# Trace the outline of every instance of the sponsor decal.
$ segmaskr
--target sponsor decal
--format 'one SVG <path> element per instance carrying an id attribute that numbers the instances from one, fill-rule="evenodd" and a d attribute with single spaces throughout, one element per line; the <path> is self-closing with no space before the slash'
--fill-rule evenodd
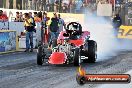
<path id="1" fill-rule="evenodd" d="M 118 34 L 118 38 L 123 38 L 132 39 L 132 26 L 121 26 L 119 29 Z"/>
<path id="2" fill-rule="evenodd" d="M 8 32 L 0 31 L 0 53 L 5 52 L 11 51 L 15 51 L 17 49 L 17 45 L 16 42 L 17 44 L 16 39 L 16 33 L 17 32 L 13 31 Z"/>
<path id="3" fill-rule="evenodd" d="M 93 83 L 122 83 L 120 84 L 126 83 L 130 83 L 131 79 L 130 75 L 128 74 L 90 74 L 86 73 L 86 71 L 80 66 L 77 73 L 76 78 L 77 83 L 80 85 L 82 85 L 88 83 L 88 84 Z"/>

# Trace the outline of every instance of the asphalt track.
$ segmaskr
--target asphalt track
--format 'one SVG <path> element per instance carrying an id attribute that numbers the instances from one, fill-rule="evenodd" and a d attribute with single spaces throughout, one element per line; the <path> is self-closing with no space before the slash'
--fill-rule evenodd
<path id="1" fill-rule="evenodd" d="M 45 64 L 42 66 L 38 66 L 36 63 L 36 52 L 30 53 L 20 52 L 17 52 L 13 53 L 0 55 L 0 88 L 97 88 L 102 84 L 86 84 L 83 86 L 78 85 L 75 78 L 77 70 L 77 67 L 74 67 L 72 64 L 68 65 L 62 65 L 60 66 Z M 127 72 L 132 69 L 132 51 L 124 50 L 122 50 L 114 53 L 116 54 L 113 57 L 113 55 L 102 58 L 98 58 L 97 62 L 95 63 L 83 63 L 82 66 L 86 69 L 87 73 L 93 73 L 95 74 L 100 73 L 113 74 L 120 73 L 118 74 Z"/>

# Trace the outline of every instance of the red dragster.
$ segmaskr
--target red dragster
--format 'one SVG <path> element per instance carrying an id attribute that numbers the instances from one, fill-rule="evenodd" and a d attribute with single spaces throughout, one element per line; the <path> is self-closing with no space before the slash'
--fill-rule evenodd
<path id="1" fill-rule="evenodd" d="M 57 65 L 62 64 L 67 64 L 72 63 L 76 66 L 78 66 L 82 63 L 80 62 L 86 62 L 84 63 L 90 62 L 94 63 L 96 61 L 97 55 L 97 43 L 95 41 L 91 40 L 89 40 L 90 36 L 90 32 L 86 31 L 82 31 L 82 27 L 81 24 L 80 24 L 76 22 L 72 22 L 67 25 L 66 31 L 62 31 L 59 35 L 58 39 L 54 39 L 53 44 L 55 46 L 52 50 L 50 54 L 46 52 L 48 51 L 46 49 L 43 45 L 38 47 L 37 59 L 37 63 L 38 65 L 42 65 L 44 63 L 45 59 L 49 58 L 48 59 L 48 63 Z"/>

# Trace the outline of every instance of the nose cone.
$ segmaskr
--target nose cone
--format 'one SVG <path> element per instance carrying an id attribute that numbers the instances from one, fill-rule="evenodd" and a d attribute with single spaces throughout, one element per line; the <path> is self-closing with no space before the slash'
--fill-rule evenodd
<path id="1" fill-rule="evenodd" d="M 66 60 L 66 56 L 65 53 L 59 52 L 53 52 L 49 58 L 48 62 L 51 64 L 64 64 Z"/>

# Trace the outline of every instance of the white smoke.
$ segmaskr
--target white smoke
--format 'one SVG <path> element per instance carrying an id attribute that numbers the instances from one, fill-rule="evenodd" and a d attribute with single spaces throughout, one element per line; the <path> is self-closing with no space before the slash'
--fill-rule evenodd
<path id="1" fill-rule="evenodd" d="M 98 60 L 108 59 L 109 56 L 116 56 L 118 52 L 124 50 L 128 50 L 132 49 L 132 45 L 131 47 L 132 42 L 129 40 L 120 40 L 114 37 L 115 36 L 114 34 L 114 30 L 111 24 L 111 22 L 106 19 L 102 17 L 96 17 L 95 14 L 88 13 L 90 14 L 85 14 L 85 24 L 82 24 L 84 30 L 86 30 L 90 31 L 91 35 L 91 39 L 96 41 L 98 46 Z"/>

